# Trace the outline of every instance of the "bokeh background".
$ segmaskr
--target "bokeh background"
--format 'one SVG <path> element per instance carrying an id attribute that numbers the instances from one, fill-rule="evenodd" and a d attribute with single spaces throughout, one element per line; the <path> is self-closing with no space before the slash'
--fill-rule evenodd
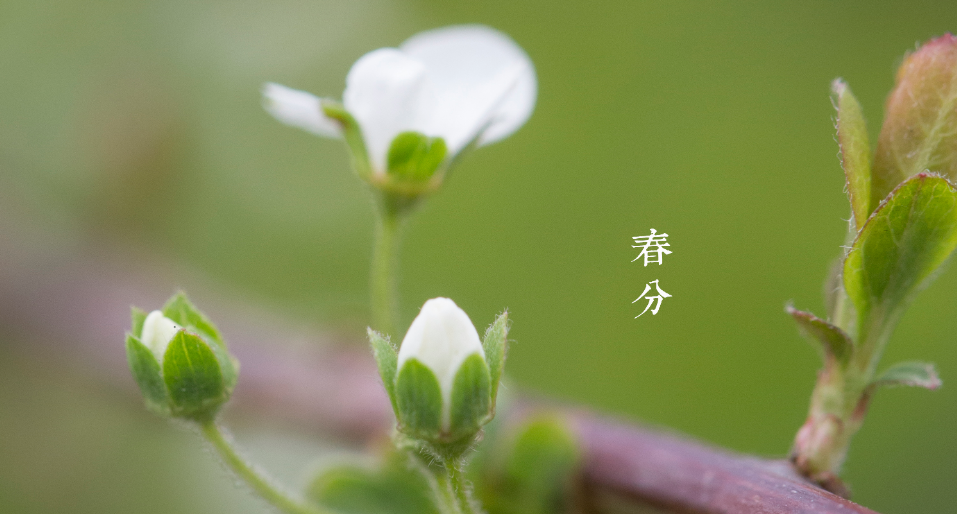
<path id="1" fill-rule="evenodd" d="M 822 286 L 829 264 L 841 251 L 848 209 L 833 131 L 828 83 L 838 75 L 848 81 L 863 105 L 873 138 L 879 129 L 883 102 L 902 56 L 919 42 L 957 28 L 957 11 L 951 1 L 656 2 L 438 1 L 171 0 L 164 2 L 1 0 L 0 5 L 0 277 L 17 277 L 25 254 L 63 260 L 95 248 L 180 271 L 160 281 L 158 298 L 185 286 L 197 300 L 220 298 L 306 326 L 359 339 L 368 317 L 367 279 L 373 219 L 368 193 L 350 171 L 343 146 L 279 124 L 261 110 L 259 90 L 265 80 L 337 97 L 352 61 L 373 48 L 396 45 L 417 31 L 458 23 L 485 23 L 511 35 L 533 58 L 540 82 L 536 113 L 518 134 L 471 154 L 409 224 L 402 256 L 402 315 L 407 324 L 428 297 L 451 296 L 483 327 L 506 306 L 515 320 L 508 372 L 515 390 L 529 390 L 671 429 L 742 452 L 782 457 L 804 418 L 819 361 L 814 348 L 802 341 L 783 309 L 786 301 L 823 314 Z M 136 399 L 103 386 L 89 370 L 29 349 L 38 343 L 8 320 L 0 328 L 0 512 L 262 512 L 266 507 L 234 484 L 193 435 L 146 413 Z M 946 385 L 939 391 L 881 390 L 845 467 L 856 501 L 884 513 L 952 513 L 957 497 L 957 357 L 957 271 L 949 269 L 918 299 L 900 324 L 883 362 L 917 358 L 936 362 Z M 252 454 L 295 484 L 307 456 L 326 444 L 258 420 L 235 429 Z M 672 252 L 661 267 L 632 263 L 631 238 L 653 229 L 668 233 Z M 657 316 L 644 315 L 631 303 L 654 278 L 670 294 Z"/>

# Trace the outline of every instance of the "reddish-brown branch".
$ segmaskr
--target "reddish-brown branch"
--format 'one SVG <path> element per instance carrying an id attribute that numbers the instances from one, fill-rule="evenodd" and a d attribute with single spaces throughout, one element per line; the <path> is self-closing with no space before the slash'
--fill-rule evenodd
<path id="1" fill-rule="evenodd" d="M 803 481 L 786 462 L 738 455 L 675 436 L 577 410 L 569 410 L 584 449 L 583 487 L 596 503 L 611 498 L 660 507 L 674 512 L 710 514 L 833 513 L 874 513 Z M 234 396 L 233 409 L 282 418 L 303 427 L 326 431 L 355 440 L 364 440 L 388 429 L 392 415 L 370 356 L 361 346 L 336 344 L 330 334 L 311 337 L 263 322 L 262 316 L 230 314 L 233 309 L 213 306 L 203 297 L 199 304 L 216 318 L 242 364 L 241 378 Z M 128 326 L 128 308 L 133 302 L 144 307 L 158 306 L 175 282 L 162 280 L 163 268 L 96 259 L 39 262 L 35 259 L 9 259 L 0 263 L 0 325 L 34 343 L 48 342 L 35 348 L 57 354 L 67 350 L 71 359 L 81 359 L 96 375 L 130 392 L 135 388 L 126 366 L 121 337 Z M 325 344 L 276 344 L 285 341 L 306 339 Z"/>

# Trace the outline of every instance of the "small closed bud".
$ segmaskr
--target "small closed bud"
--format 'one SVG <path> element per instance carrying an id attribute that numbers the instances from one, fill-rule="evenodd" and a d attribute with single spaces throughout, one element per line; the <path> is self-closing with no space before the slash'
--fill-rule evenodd
<path id="1" fill-rule="evenodd" d="M 134 308 L 132 330 L 127 334 L 126 347 L 131 371 L 143 394 L 147 407 L 161 415 L 179 417 L 203 421 L 211 419 L 222 405 L 229 399 L 237 378 L 238 363 L 228 352 L 216 328 L 181 293 L 174 296 L 162 309 L 148 313 Z"/>
<path id="2" fill-rule="evenodd" d="M 494 414 L 495 396 L 505 357 L 505 340 L 507 333 L 507 317 L 504 313 L 487 332 L 484 345 L 467 314 L 450 299 L 436 298 L 426 302 L 410 327 L 397 354 L 387 339 L 370 330 L 370 337 L 382 377 L 396 413 L 400 431 L 415 439 L 422 440 L 447 454 L 459 452 L 470 443 Z"/>

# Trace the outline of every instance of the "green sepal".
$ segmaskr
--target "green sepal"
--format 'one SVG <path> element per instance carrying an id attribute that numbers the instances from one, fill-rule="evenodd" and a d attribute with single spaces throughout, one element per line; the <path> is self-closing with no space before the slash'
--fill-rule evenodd
<path id="1" fill-rule="evenodd" d="M 880 376 L 871 383 L 872 386 L 903 386 L 920 387 L 932 390 L 939 388 L 942 384 L 935 367 L 934 363 L 918 362 L 903 362 L 895 364 L 881 373 Z"/>
<path id="2" fill-rule="evenodd" d="M 853 343 L 846 333 L 838 327 L 807 312 L 798 310 L 788 304 L 785 309 L 787 313 L 791 315 L 798 325 L 799 331 L 808 339 L 820 343 L 826 357 L 832 357 L 841 363 L 846 365 L 854 350 Z"/>
<path id="3" fill-rule="evenodd" d="M 845 82 L 837 78 L 832 84 L 832 99 L 837 112 L 836 127 L 842 167 L 845 173 L 847 189 L 857 231 L 862 227 L 870 214 L 871 184 L 870 147 L 866 125 L 860 104 Z"/>
<path id="4" fill-rule="evenodd" d="M 224 349 L 226 348 L 225 344 L 218 330 L 210 320 L 190 302 L 184 292 L 180 291 L 170 298 L 162 309 L 163 315 L 179 325 L 208 338 L 218 344 Z"/>
<path id="5" fill-rule="evenodd" d="M 483 341 L 483 348 L 489 371 L 491 390 L 491 397 L 492 409 L 494 410 L 497 393 L 503 372 L 507 353 L 507 337 L 509 329 L 508 312 L 506 311 L 497 317 L 495 321 L 490 325 L 485 334 Z"/>
<path id="6" fill-rule="evenodd" d="M 209 343 L 199 336 L 181 329 L 169 344 L 165 353 L 162 367 L 164 379 L 169 396 L 172 415 L 204 421 L 212 419 L 219 408 L 228 398 L 228 392 L 219 363 Z"/>
<path id="7" fill-rule="evenodd" d="M 367 331 L 368 336 L 383 384 L 390 399 L 394 412 L 398 413 L 398 407 L 396 397 L 396 380 L 398 356 L 397 351 L 388 338 L 369 328 Z"/>
<path id="8" fill-rule="evenodd" d="M 387 156 L 387 168 L 388 174 L 402 181 L 417 182 L 424 182 L 429 180 L 439 168 L 447 154 L 447 147 L 445 141 L 439 137 L 429 137 L 422 133 L 409 131 L 398 134 L 391 143 Z"/>
<path id="9" fill-rule="evenodd" d="M 431 441 L 437 440 L 441 433 L 443 400 L 440 386 L 434 373 L 418 359 L 410 358 L 403 365 L 398 374 L 395 388 L 397 411 L 397 417 L 400 424 L 400 430 L 415 438 Z"/>
<path id="10" fill-rule="evenodd" d="M 160 365 L 153 353 L 134 334 L 127 334 L 126 341 L 126 347 L 128 362 L 131 372 L 140 389 L 147 407 L 158 414 L 168 416 L 170 411 L 166 387 L 162 375 Z"/>
<path id="11" fill-rule="evenodd" d="M 435 505 L 428 484 L 420 473 L 411 471 L 398 454 L 392 454 L 379 466 L 364 466 L 360 464 L 347 464 L 325 469 L 312 480 L 307 487 L 306 495 L 309 500 L 342 514 L 440 514 L 440 510 Z"/>
<path id="12" fill-rule="evenodd" d="M 134 306 L 131 309 L 131 333 L 138 338 L 142 338 L 142 330 L 147 316 L 146 312 Z"/>
<path id="13" fill-rule="evenodd" d="M 240 366 L 239 361 L 228 352 L 223 345 L 214 342 L 208 346 L 215 356 L 220 369 L 227 396 L 231 394 L 238 379 L 238 375 Z"/>
<path id="14" fill-rule="evenodd" d="M 361 128 L 358 123 L 342 104 L 324 98 L 321 102 L 322 109 L 325 115 L 335 120 L 339 123 L 344 139 L 350 151 L 353 167 L 357 174 L 365 180 L 369 180 L 372 175 L 372 171 L 367 150 Z"/>
<path id="15" fill-rule="evenodd" d="M 885 199 L 864 225 L 846 256 L 843 273 L 845 290 L 853 302 L 861 319 L 860 327 L 869 327 L 894 321 L 913 294 L 922 287 L 957 246 L 957 190 L 942 177 L 922 173 L 906 180 Z"/>
<path id="16" fill-rule="evenodd" d="M 451 393 L 449 425 L 449 437 L 452 441 L 474 436 L 491 417 L 491 393 L 489 368 L 481 355 L 476 353 L 467 357 L 456 372 Z"/>

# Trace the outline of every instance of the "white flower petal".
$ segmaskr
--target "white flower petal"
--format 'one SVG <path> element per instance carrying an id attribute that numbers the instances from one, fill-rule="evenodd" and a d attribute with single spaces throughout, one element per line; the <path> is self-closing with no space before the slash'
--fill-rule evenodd
<path id="1" fill-rule="evenodd" d="M 435 122 L 438 134 L 447 138 L 451 153 L 455 153 L 479 131 L 487 125 L 478 142 L 482 145 L 498 141 L 513 133 L 525 123 L 533 111 L 537 94 L 537 82 L 534 67 L 527 54 L 508 36 L 491 28 L 479 25 L 467 25 L 442 28 L 417 34 L 401 45 L 401 51 L 425 64 L 431 80 L 435 85 L 440 105 L 436 110 L 442 117 Z"/>
<path id="2" fill-rule="evenodd" d="M 416 358 L 435 373 L 442 392 L 445 417 L 451 400 L 451 392 L 455 375 L 466 358 L 477 353 L 484 359 L 484 352 L 477 332 L 468 315 L 451 300 L 447 298 L 436 298 L 427 301 L 411 325 L 401 345 L 398 356 L 398 369 L 401 370 L 404 363 L 411 358 Z"/>
<path id="3" fill-rule="evenodd" d="M 274 83 L 266 83 L 263 88 L 263 106 L 270 114 L 282 123 L 299 128 L 320 136 L 334 138 L 341 138 L 341 130 L 338 122 L 326 116 L 322 111 L 319 98 L 309 93 L 293 89 Z"/>
<path id="4" fill-rule="evenodd" d="M 148 314 L 145 319 L 140 337 L 141 342 L 154 353 L 161 364 L 167 347 L 180 328 L 171 320 L 164 316 L 162 312 L 158 310 L 154 310 Z"/>
<path id="5" fill-rule="evenodd" d="M 346 80 L 346 88 L 343 94 L 343 105 L 360 125 L 373 168 L 380 173 L 385 171 L 387 151 L 394 137 L 403 131 L 416 131 L 429 134 L 435 106 L 435 94 L 424 65 L 393 48 L 382 48 L 365 54 L 352 66 Z"/>

